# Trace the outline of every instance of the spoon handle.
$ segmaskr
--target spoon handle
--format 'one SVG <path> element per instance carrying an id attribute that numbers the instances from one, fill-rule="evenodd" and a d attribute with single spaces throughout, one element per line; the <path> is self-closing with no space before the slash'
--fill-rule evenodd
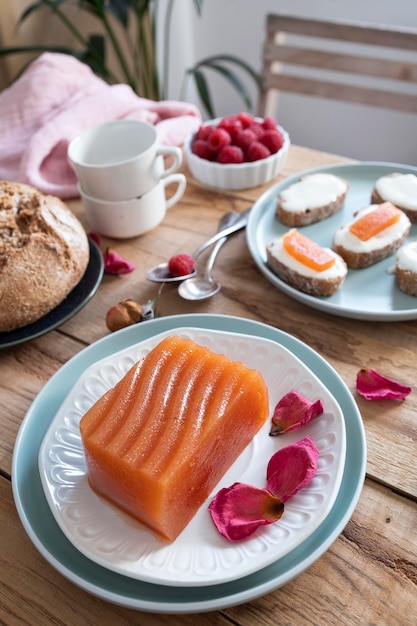
<path id="1" fill-rule="evenodd" d="M 206 279 L 210 279 L 214 263 L 218 253 L 220 249 L 227 240 L 227 236 L 223 236 L 222 238 L 217 240 L 216 244 L 213 248 L 207 261 L 205 269 L 205 274 L 204 274 Z"/>
<path id="2" fill-rule="evenodd" d="M 241 218 L 234 224 L 220 231 L 214 235 L 198 247 L 194 252 L 192 256 L 196 259 L 202 252 L 215 243 L 224 237 L 226 237 L 231 234 L 246 227 L 248 220 L 250 209 L 246 209 L 241 215 Z"/>

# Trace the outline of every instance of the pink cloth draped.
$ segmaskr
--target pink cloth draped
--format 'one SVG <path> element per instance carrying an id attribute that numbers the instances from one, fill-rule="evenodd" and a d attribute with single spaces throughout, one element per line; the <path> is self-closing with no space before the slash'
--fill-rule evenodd
<path id="1" fill-rule="evenodd" d="M 95 75 L 90 68 L 73 57 L 66 54 L 44 53 L 28 67 L 25 71 L 11 86 L 0 93 L 0 179 L 31 184 L 43 192 L 63 198 L 77 197 L 78 193 L 76 176 L 67 155 L 67 149 L 70 141 L 87 128 L 106 121 L 125 118 L 142 120 L 155 125 L 162 145 L 181 145 L 187 134 L 196 130 L 201 122 L 201 115 L 197 107 L 186 102 L 166 101 L 157 102 L 137 96 L 129 86 L 121 84 L 111 86 Z"/>

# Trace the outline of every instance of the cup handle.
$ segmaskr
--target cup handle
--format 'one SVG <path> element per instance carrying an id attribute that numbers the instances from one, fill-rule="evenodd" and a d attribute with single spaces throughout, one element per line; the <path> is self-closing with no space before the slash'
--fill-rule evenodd
<path id="1" fill-rule="evenodd" d="M 173 164 L 168 168 L 163 171 L 160 177 L 162 179 L 164 179 L 171 174 L 178 170 L 182 163 L 182 151 L 179 147 L 169 146 L 160 146 L 157 151 L 157 155 L 162 155 L 164 156 L 169 155 L 173 157 Z"/>
<path id="2" fill-rule="evenodd" d="M 174 204 L 180 200 L 184 193 L 186 188 L 186 179 L 185 175 L 180 173 L 176 174 L 173 174 L 163 180 L 164 188 L 173 183 L 179 183 L 176 192 L 170 198 L 166 200 L 166 209 L 171 208 Z"/>

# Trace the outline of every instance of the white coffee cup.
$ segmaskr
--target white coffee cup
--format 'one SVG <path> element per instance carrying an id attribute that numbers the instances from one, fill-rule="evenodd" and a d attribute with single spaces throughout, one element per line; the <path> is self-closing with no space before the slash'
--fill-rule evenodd
<path id="1" fill-rule="evenodd" d="M 71 141 L 68 148 L 68 156 L 75 170 L 80 185 L 85 193 L 95 198 L 110 201 L 128 200 L 142 196 L 153 188 L 157 183 L 177 170 L 182 162 L 182 152 L 180 148 L 172 146 L 160 146 L 155 127 L 145 122 L 134 120 L 115 120 L 91 127 Z M 164 155 L 172 157 L 173 163 L 165 169 Z"/>
<path id="2" fill-rule="evenodd" d="M 92 230 L 109 237 L 121 239 L 133 237 L 143 234 L 151 230 L 161 223 L 165 216 L 166 210 L 172 207 L 183 196 L 186 186 L 186 177 L 179 172 L 168 176 L 155 185 L 151 191 L 138 198 L 122 201 L 107 201 L 91 197 L 79 185 L 79 190 L 83 203 L 88 221 Z M 171 197 L 166 198 L 165 188 L 172 183 L 177 183 L 177 189 Z"/>

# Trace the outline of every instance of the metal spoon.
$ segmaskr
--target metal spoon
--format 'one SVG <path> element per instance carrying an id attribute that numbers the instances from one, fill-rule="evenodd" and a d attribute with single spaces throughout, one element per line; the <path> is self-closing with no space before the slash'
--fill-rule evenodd
<path id="1" fill-rule="evenodd" d="M 178 287 L 178 292 L 181 297 L 187 300 L 200 300 L 208 298 L 216 294 L 221 288 L 221 284 L 212 278 L 211 273 L 215 259 L 222 245 L 227 241 L 227 237 L 224 237 L 217 241 L 208 259 L 203 275 L 196 275 L 183 281 Z"/>
<path id="2" fill-rule="evenodd" d="M 250 208 L 239 214 L 233 211 L 224 215 L 220 221 L 220 230 L 197 248 L 192 255 L 195 260 L 198 256 L 209 247 L 224 237 L 240 230 L 246 226 L 248 219 Z M 165 262 L 154 267 L 147 271 L 146 278 L 153 282 L 179 282 L 196 275 L 196 270 L 186 276 L 173 277 L 169 271 L 168 264 Z M 234 220 L 239 216 L 237 221 Z"/>
<path id="3" fill-rule="evenodd" d="M 181 283 L 178 288 L 178 292 L 181 297 L 188 300 L 200 300 L 208 298 L 216 294 L 221 289 L 221 285 L 218 281 L 214 280 L 211 274 L 215 259 L 221 247 L 227 240 L 227 236 L 224 236 L 217 241 L 207 261 L 203 274 L 198 274 L 194 277 L 188 278 Z M 237 213 L 239 221 L 241 219 Z"/>

